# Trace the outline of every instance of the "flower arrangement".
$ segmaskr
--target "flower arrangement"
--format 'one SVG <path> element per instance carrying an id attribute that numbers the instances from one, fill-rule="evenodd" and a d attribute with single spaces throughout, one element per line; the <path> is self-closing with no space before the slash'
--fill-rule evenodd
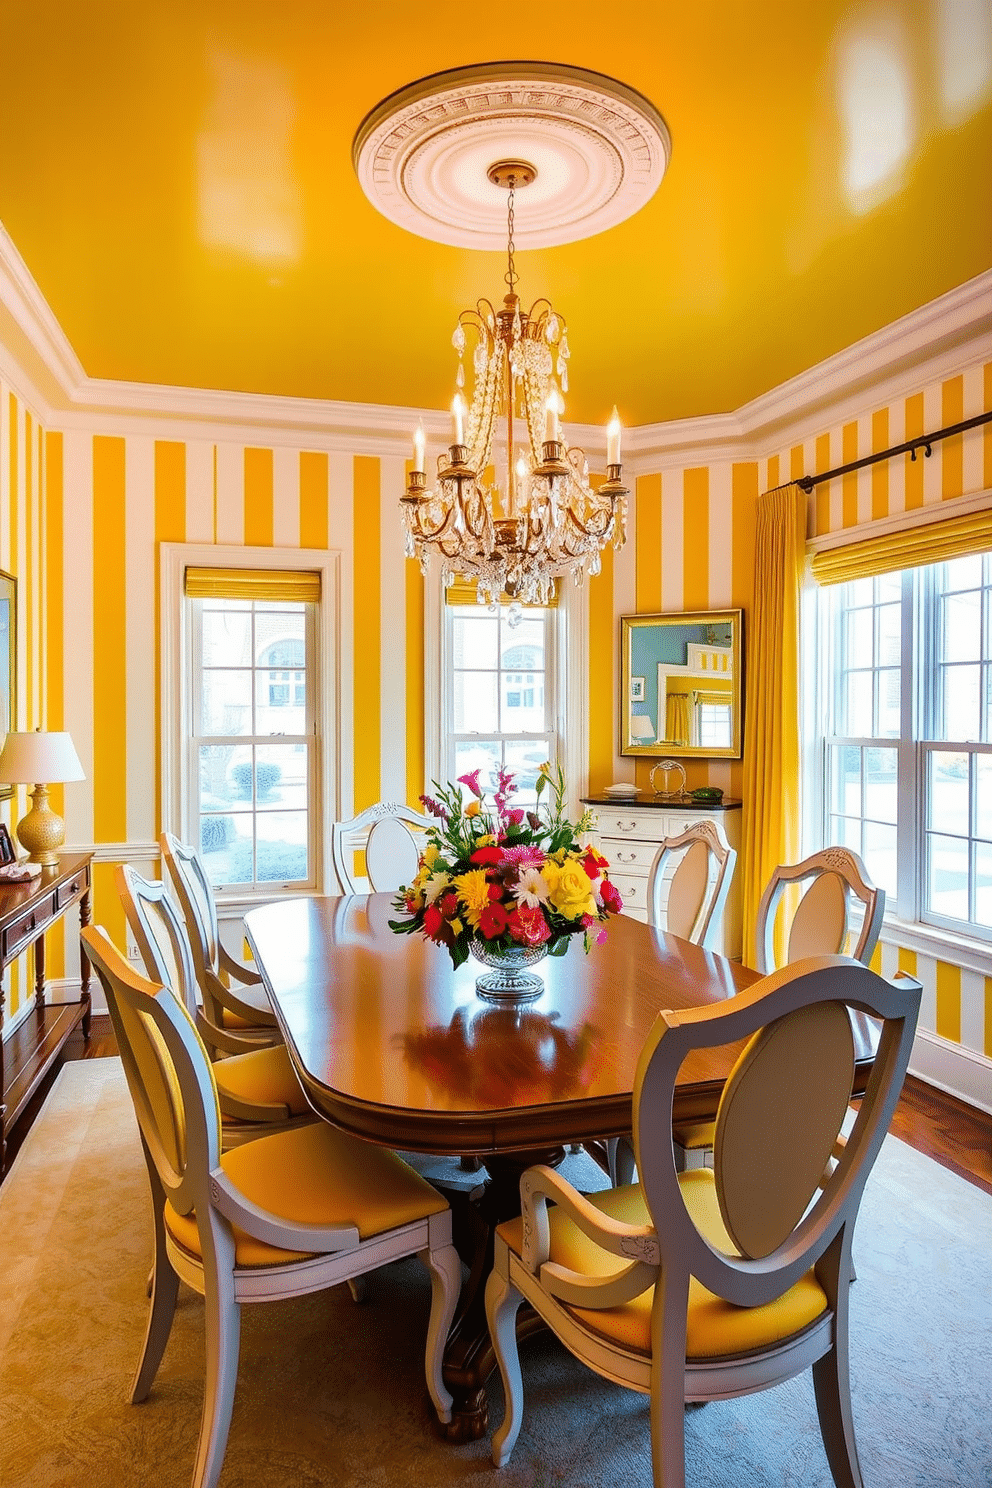
<path id="1" fill-rule="evenodd" d="M 433 785 L 437 795 L 419 798 L 436 823 L 427 830 L 428 840 L 413 883 L 400 889 L 393 908 L 405 911 L 410 918 L 388 922 L 396 933 L 419 932 L 447 949 L 456 968 L 466 960 L 474 940 L 498 949 L 547 947 L 548 955 L 563 955 L 571 936 L 582 932 L 586 951 L 607 935 L 601 923 L 622 908 L 621 896 L 607 875 L 608 861 L 579 838 L 590 829 L 590 811 L 574 824 L 565 818 L 565 782 L 561 766 L 542 765 L 537 780 L 538 809 L 530 812 L 510 804 L 516 789 L 512 772 L 499 770 L 492 808 L 487 806 L 477 770 L 458 778 L 457 785 Z M 546 789 L 549 795 L 542 814 L 540 800 Z M 465 803 L 460 786 L 465 785 L 470 797 Z"/>

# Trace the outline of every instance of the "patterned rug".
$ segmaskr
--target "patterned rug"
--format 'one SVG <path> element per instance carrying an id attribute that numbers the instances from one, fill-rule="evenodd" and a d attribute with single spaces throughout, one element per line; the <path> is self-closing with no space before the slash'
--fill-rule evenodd
<path id="1" fill-rule="evenodd" d="M 125 1399 L 143 1337 L 150 1246 L 145 1178 L 134 1119 L 117 1059 L 68 1064 L 0 1192 L 0 1484 L 14 1488 L 188 1488 L 202 1401 L 203 1342 L 200 1300 L 183 1288 L 167 1354 L 148 1403 L 132 1408 Z M 239 1383 L 221 1488 L 460 1488 L 487 1482 L 498 1488 L 651 1488 L 646 1402 L 584 1370 L 548 1335 L 524 1346 L 525 1421 L 511 1464 L 496 1475 L 486 1440 L 454 1448 L 441 1443 L 433 1428 L 421 1369 L 429 1284 L 417 1262 L 408 1260 L 371 1276 L 365 1303 L 355 1306 L 345 1287 L 309 1298 L 244 1309 Z M 992 1480 L 992 1199 L 890 1137 L 866 1193 L 855 1249 L 859 1276 L 852 1301 L 854 1411 L 866 1488 L 988 1488 Z M 687 1483 L 698 1488 L 831 1488 L 808 1375 L 775 1390 L 687 1412 Z M 490 1389 L 493 1420 L 502 1419 L 502 1397 L 496 1377 Z"/>

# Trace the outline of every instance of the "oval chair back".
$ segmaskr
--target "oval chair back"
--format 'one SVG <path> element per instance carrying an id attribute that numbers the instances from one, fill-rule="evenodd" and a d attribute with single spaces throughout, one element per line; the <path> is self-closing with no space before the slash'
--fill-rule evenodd
<path id="1" fill-rule="evenodd" d="M 372 892 L 396 891 L 400 886 L 410 884 L 417 873 L 420 850 L 418 839 L 430 824 L 429 819 L 401 803 L 380 802 L 364 810 L 350 820 L 331 823 L 331 850 L 334 869 L 343 893 L 352 894 L 365 892 L 356 879 L 354 867 L 354 852 L 365 850 L 366 878 Z"/>
<path id="2" fill-rule="evenodd" d="M 808 884 L 794 913 L 787 939 L 786 964 L 813 955 L 843 953 L 847 945 L 850 897 L 858 898 L 864 910 L 861 927 L 851 955 L 867 965 L 875 949 L 881 928 L 885 904 L 885 892 L 873 884 L 860 857 L 847 848 L 833 846 L 822 850 L 796 864 L 777 866 L 767 884 L 759 904 L 757 924 L 757 970 L 766 975 L 775 968 L 774 932 L 777 910 L 788 886 Z"/>
<path id="3" fill-rule="evenodd" d="M 683 833 L 663 839 L 655 856 L 649 875 L 647 897 L 649 922 L 707 949 L 715 949 L 719 943 L 722 920 L 738 854 L 730 847 L 716 819 L 691 824 Z M 666 872 L 670 859 L 682 853 L 669 882 Z M 667 903 L 663 902 L 667 885 Z"/>

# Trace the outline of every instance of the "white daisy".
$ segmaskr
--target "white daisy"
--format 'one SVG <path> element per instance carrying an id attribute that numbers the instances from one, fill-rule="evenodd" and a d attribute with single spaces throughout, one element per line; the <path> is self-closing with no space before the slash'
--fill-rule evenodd
<path id="1" fill-rule="evenodd" d="M 520 905 L 536 910 L 549 896 L 549 885 L 537 868 L 530 866 L 521 869 L 518 882 L 513 891 L 514 896 Z"/>

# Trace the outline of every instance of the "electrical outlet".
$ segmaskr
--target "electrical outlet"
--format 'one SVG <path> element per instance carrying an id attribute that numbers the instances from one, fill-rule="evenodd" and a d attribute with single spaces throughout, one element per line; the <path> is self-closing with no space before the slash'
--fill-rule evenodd
<path id="1" fill-rule="evenodd" d="M 128 939 L 126 946 L 126 957 L 129 962 L 135 966 L 142 967 L 143 963 L 140 951 L 135 942 Z"/>

